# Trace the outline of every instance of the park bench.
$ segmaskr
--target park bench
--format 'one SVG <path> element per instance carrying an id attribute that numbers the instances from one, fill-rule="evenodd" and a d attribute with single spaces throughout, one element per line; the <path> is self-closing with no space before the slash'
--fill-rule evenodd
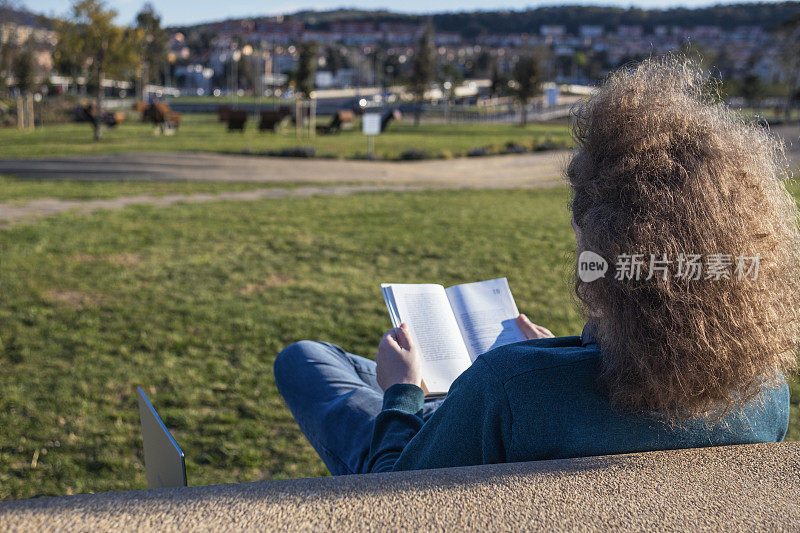
<path id="1" fill-rule="evenodd" d="M 402 112 L 398 109 L 391 109 L 382 114 L 380 128 L 381 133 L 385 132 L 386 129 L 391 121 L 398 121 L 398 122 L 402 120 Z"/>
<path id="2" fill-rule="evenodd" d="M 172 110 L 168 104 L 161 102 L 146 104 L 137 102 L 136 108 L 141 114 L 141 120 L 144 122 L 150 122 L 157 126 L 162 134 L 173 134 L 181 124 L 182 114 Z"/>
<path id="3" fill-rule="evenodd" d="M 79 105 L 74 108 L 74 118 L 75 122 L 86 122 L 95 123 L 97 111 L 97 107 L 95 103 L 91 103 L 86 105 Z M 115 127 L 125 119 L 125 112 L 117 112 L 105 111 L 100 118 L 101 123 L 109 127 Z"/>
<path id="4" fill-rule="evenodd" d="M 343 130 L 351 129 L 355 126 L 356 115 L 354 111 L 350 110 L 338 110 L 333 116 L 330 123 L 327 125 L 318 125 L 316 129 L 318 133 L 325 134 L 337 133 Z"/>
<path id="5" fill-rule="evenodd" d="M 246 123 L 248 119 L 248 115 L 246 111 L 236 110 L 230 110 L 228 113 L 227 127 L 228 131 L 239 131 L 244 132 Z"/>
<path id="6" fill-rule="evenodd" d="M 265 110 L 260 113 L 259 131 L 265 131 L 267 130 L 276 131 L 283 127 L 286 123 L 291 118 L 292 114 L 291 110 L 287 107 L 283 106 L 274 110 Z"/>
<path id="7" fill-rule="evenodd" d="M 23 531 L 58 530 L 108 530 L 115 529 L 173 531 L 183 530 L 352 531 L 426 531 L 573 530 L 702 531 L 796 530 L 800 521 L 800 442 L 787 442 L 619 455 L 378 474 L 273 481 L 171 489 L 147 490 L 35 499 L 0 503 L 0 522 L 4 529 Z"/>
<path id="8" fill-rule="evenodd" d="M 221 122 L 227 122 L 228 120 L 231 109 L 231 107 L 226 105 L 220 105 L 217 109 L 218 120 Z"/>

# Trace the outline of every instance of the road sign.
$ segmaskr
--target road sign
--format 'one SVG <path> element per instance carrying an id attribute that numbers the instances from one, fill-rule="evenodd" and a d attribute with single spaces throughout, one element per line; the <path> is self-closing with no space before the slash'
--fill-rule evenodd
<path id="1" fill-rule="evenodd" d="M 376 135 L 380 134 L 381 116 L 379 113 L 364 113 L 362 120 L 362 132 L 366 135 Z"/>

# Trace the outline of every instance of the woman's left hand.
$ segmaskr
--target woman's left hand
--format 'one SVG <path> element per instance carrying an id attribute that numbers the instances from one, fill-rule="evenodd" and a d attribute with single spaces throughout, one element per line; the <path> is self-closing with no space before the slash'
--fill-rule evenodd
<path id="1" fill-rule="evenodd" d="M 553 338 L 554 336 L 549 330 L 541 326 L 539 326 L 531 322 L 526 315 L 520 314 L 516 320 L 519 328 L 527 340 L 547 338 Z"/>
<path id="2" fill-rule="evenodd" d="M 421 386 L 422 377 L 421 372 L 422 362 L 418 349 L 414 346 L 408 331 L 408 324 L 401 324 L 401 326 L 387 331 L 380 342 L 376 359 L 377 366 L 376 371 L 378 384 L 385 391 L 394 384 L 405 383 Z"/>

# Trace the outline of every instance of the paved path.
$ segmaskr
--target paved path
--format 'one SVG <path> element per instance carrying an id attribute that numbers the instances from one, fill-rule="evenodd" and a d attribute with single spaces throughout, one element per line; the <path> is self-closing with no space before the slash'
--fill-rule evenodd
<path id="1" fill-rule="evenodd" d="M 0 227 L 33 220 L 37 217 L 72 210 L 88 213 L 101 209 L 112 209 L 138 204 L 166 206 L 181 202 L 201 202 L 217 200 L 243 200 L 324 194 L 340 195 L 364 192 L 472 188 L 524 188 L 557 185 L 570 155 L 570 151 L 553 151 L 530 154 L 411 162 L 359 161 L 278 158 L 200 153 L 136 153 L 27 160 L 0 159 L 0 174 L 11 174 L 22 178 L 60 180 L 217 181 L 241 181 L 271 183 L 311 183 L 319 185 L 292 189 L 274 188 L 216 194 L 172 195 L 157 197 L 142 195 L 103 200 L 77 201 L 38 199 L 24 205 L 0 204 Z M 773 132 L 785 140 L 789 162 L 794 169 L 800 167 L 800 124 L 773 127 Z M 355 185 L 335 185 L 342 182 Z"/>
<path id="2" fill-rule="evenodd" d="M 27 160 L 13 159 L 0 159 L 0 174 L 14 175 L 22 178 L 83 180 L 244 181 L 278 183 L 311 183 L 350 182 L 403 184 L 422 183 L 454 183 L 466 185 L 503 183 L 507 185 L 516 184 L 528 184 L 543 179 L 552 179 L 560 175 L 569 155 L 570 151 L 551 151 L 531 154 L 409 162 L 365 161 L 344 161 L 320 159 L 277 158 L 201 153 L 136 153 Z"/>
<path id="3" fill-rule="evenodd" d="M 202 202 L 218 200 L 246 200 L 324 194 L 339 195 L 363 192 L 474 188 L 519 188 L 558 185 L 569 151 L 559 151 L 522 155 L 411 162 L 382 162 L 271 158 L 200 153 L 148 153 L 27 160 L 0 160 L 0 173 L 33 179 L 67 180 L 212 181 L 244 181 L 270 183 L 313 183 L 318 185 L 293 189 L 273 188 L 215 194 L 172 195 L 156 197 L 145 195 L 83 201 L 37 199 L 23 205 L 0 203 L 0 227 L 33 220 L 38 217 L 73 210 L 84 213 L 139 204 L 166 206 L 181 202 Z M 344 182 L 352 185 L 336 185 Z"/>

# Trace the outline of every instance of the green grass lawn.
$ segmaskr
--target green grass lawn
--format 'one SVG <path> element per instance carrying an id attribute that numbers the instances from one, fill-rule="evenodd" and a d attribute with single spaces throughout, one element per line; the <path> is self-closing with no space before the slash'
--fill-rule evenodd
<path id="1" fill-rule="evenodd" d="M 32 131 L 21 132 L 13 128 L 0 128 L 0 158 L 30 158 L 90 154 L 151 151 L 197 151 L 231 153 L 258 152 L 303 146 L 315 146 L 317 157 L 352 158 L 367 153 L 367 139 L 358 128 L 333 135 L 319 135 L 312 139 L 298 139 L 295 131 L 289 126 L 283 134 L 257 132 L 257 124 L 251 120 L 244 134 L 227 132 L 225 125 L 217 121 L 216 116 L 205 114 L 187 114 L 178 132 L 172 136 L 156 136 L 152 126 L 135 120 L 130 120 L 106 131 L 101 141 L 92 142 L 92 128 L 86 123 L 76 123 L 46 126 Z M 386 132 L 375 139 L 375 155 L 384 159 L 397 159 L 404 151 L 423 148 L 431 157 L 453 157 L 465 155 L 472 148 L 489 147 L 492 152 L 501 151 L 509 141 L 524 145 L 530 150 L 535 146 L 566 146 L 571 144 L 568 126 L 557 124 L 531 124 L 523 128 L 513 124 L 424 124 L 415 128 L 408 118 L 405 122 L 391 124 Z"/>
<path id="2" fill-rule="evenodd" d="M 236 192 L 269 188 L 294 188 L 307 184 L 301 183 L 247 182 L 164 181 L 94 181 L 72 180 L 37 180 L 0 176 L 0 203 L 8 202 L 18 205 L 29 203 L 33 199 L 51 198 L 65 200 L 81 200 L 106 199 L 127 196 L 143 195 L 158 196 L 177 194 L 218 194 L 224 192 Z"/>
<path id="3" fill-rule="evenodd" d="M 507 275 L 520 310 L 558 335 L 579 334 L 582 323 L 573 305 L 569 280 L 574 245 L 564 188 L 517 191 L 452 191 L 400 193 L 177 205 L 166 209 L 141 206 L 83 216 L 64 214 L 0 232 L 0 499 L 145 487 L 135 386 L 143 385 L 186 453 L 190 485 L 323 475 L 326 471 L 299 431 L 275 389 L 271 364 L 280 348 L 304 337 L 332 341 L 363 355 L 373 355 L 381 335 L 390 324 L 379 289 L 380 282 L 432 282 L 452 284 Z M 790 438 L 800 438 L 799 386 L 794 384 Z"/>

